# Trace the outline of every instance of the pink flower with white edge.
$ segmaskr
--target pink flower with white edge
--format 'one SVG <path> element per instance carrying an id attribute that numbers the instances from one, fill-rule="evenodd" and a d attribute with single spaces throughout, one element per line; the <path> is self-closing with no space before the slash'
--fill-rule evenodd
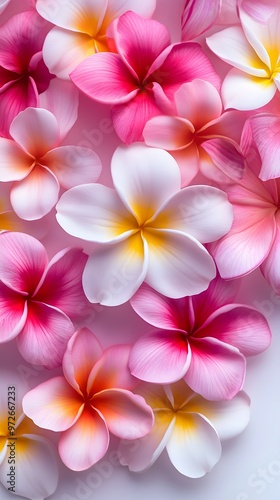
<path id="1" fill-rule="evenodd" d="M 0 236 L 0 343 L 7 342 L 17 337 L 18 348 L 23 357 L 31 363 L 40 364 L 48 368 L 54 368 L 61 365 L 63 355 L 68 341 L 75 331 L 73 321 L 80 321 L 89 310 L 89 304 L 83 292 L 81 279 L 87 257 L 80 249 L 71 248 L 61 250 L 49 261 L 45 248 L 40 242 L 31 236 L 23 233 L 3 232 Z"/>
<path id="2" fill-rule="evenodd" d="M 265 23 L 259 19 L 259 9 L 256 17 L 251 17 L 252 11 L 252 5 L 247 5 L 253 2 L 245 2 L 246 9 L 240 8 L 239 13 L 241 26 L 232 26 L 216 33 L 206 39 L 207 44 L 214 53 L 223 60 L 234 67 L 227 74 L 222 84 L 221 93 L 225 108 L 235 108 L 241 110 L 251 110 L 259 108 L 271 101 L 280 86 L 280 51 L 279 47 L 280 41 L 280 6 L 270 6 L 272 13 Z M 264 17 L 268 14 L 264 4 Z"/>
<path id="3" fill-rule="evenodd" d="M 89 184 L 75 187 L 63 194 L 57 205 L 57 219 L 62 228 L 70 234 L 82 239 L 98 243 L 97 247 L 90 256 L 83 275 L 83 284 L 86 295 L 90 302 L 113 306 L 121 304 L 129 300 L 144 280 L 159 292 L 172 297 L 180 297 L 194 294 L 206 289 L 216 273 L 215 264 L 202 243 L 217 240 L 228 231 L 232 223 L 232 210 L 225 194 L 218 189 L 208 186 L 192 186 L 181 189 L 181 180 L 179 167 L 172 156 L 164 150 L 148 147 L 140 143 L 134 143 L 128 147 L 120 146 L 114 153 L 111 164 L 111 173 L 115 189 L 99 184 Z"/>
<path id="4" fill-rule="evenodd" d="M 49 439 L 46 431 L 39 428 L 23 413 L 22 406 L 22 398 L 26 392 L 21 380 L 13 373 L 1 370 L 0 375 L 0 482 L 8 491 L 32 500 L 41 500 L 53 494 L 57 487 L 58 481 L 58 471 L 57 456 L 55 448 L 53 444 Z"/>
<path id="5" fill-rule="evenodd" d="M 51 25 L 46 22 L 34 11 L 25 11 L 12 17 L 0 27 L 0 88 L 1 92 L 0 107 L 0 114 L 1 118 L 0 127 L 0 135 L 9 137 L 9 128 L 12 121 L 19 112 L 30 106 L 35 107 L 38 105 L 39 94 L 46 90 L 53 75 L 50 74 L 42 58 L 42 48 L 44 39 Z"/>
<path id="6" fill-rule="evenodd" d="M 107 31 L 107 40 L 112 52 L 94 54 L 85 59 L 70 75 L 76 86 L 92 99 L 107 104 L 113 105 L 111 113 L 114 127 L 121 140 L 127 144 L 136 141 L 141 140 L 143 128 L 148 119 L 173 109 L 172 102 L 175 91 L 184 83 L 197 78 L 207 80 L 219 89 L 220 80 L 211 63 L 198 44 L 194 43 L 181 43 L 171 44 L 170 36 L 166 27 L 157 21 L 143 18 L 132 12 L 127 12 L 111 23 Z"/>
<path id="7" fill-rule="evenodd" d="M 145 381 L 157 383 L 171 383 L 183 378 L 192 390 L 210 400 L 231 399 L 242 387 L 244 381 L 246 366 L 245 356 L 255 355 L 268 348 L 271 340 L 271 333 L 265 317 L 254 308 L 233 302 L 236 290 L 235 283 L 228 283 L 217 277 L 205 292 L 195 296 L 174 300 L 161 296 L 145 285 L 141 287 L 131 300 L 131 305 L 140 317 L 155 327 L 153 331 L 141 337 L 133 346 L 129 361 L 129 366 L 133 375 Z"/>
<path id="8" fill-rule="evenodd" d="M 68 468 L 77 471 L 88 469 L 101 459 L 106 453 L 109 443 L 109 432 L 120 438 L 128 440 L 135 439 L 145 436 L 149 433 L 153 425 L 153 413 L 142 396 L 136 395 L 130 391 L 136 387 L 137 382 L 128 370 L 127 363 L 130 349 L 129 345 L 121 345 L 111 346 L 103 352 L 98 341 L 93 333 L 86 328 L 77 331 L 70 340 L 63 359 L 63 371 L 64 375 L 47 380 L 25 395 L 23 402 L 24 412 L 39 426 L 57 432 L 61 432 L 58 448 L 61 459 Z"/>
<path id="9" fill-rule="evenodd" d="M 36 8 L 40 15 L 52 23 L 56 25 L 48 34 L 45 40 L 43 48 L 43 54 L 44 60 L 50 71 L 60 78 L 69 79 L 69 73 L 75 69 L 75 67 L 87 57 L 97 52 L 109 51 L 106 36 L 106 31 L 111 21 L 127 11 L 133 11 L 143 16 L 148 18 L 152 16 L 156 6 L 156 0 L 56 0 L 55 7 L 46 0 L 37 0 Z"/>
<path id="10" fill-rule="evenodd" d="M 62 82 L 51 87 L 51 92 L 41 98 L 41 102 L 49 103 L 53 113 L 47 109 L 29 107 L 19 113 L 14 119 L 10 127 L 10 135 L 12 139 L 0 138 L 0 182 L 13 182 L 10 194 L 11 205 L 18 216 L 26 220 L 34 220 L 39 219 L 49 213 L 57 201 L 61 187 L 67 189 L 75 185 L 90 182 L 95 182 L 99 177 L 101 170 L 101 163 L 97 154 L 90 149 L 77 146 L 59 145 L 69 130 L 69 123 L 73 124 L 73 114 L 76 119 L 76 106 L 72 104 L 68 106 L 68 98 L 72 96 L 75 102 L 77 96 L 73 90 L 68 88 L 69 82 Z M 63 92 L 63 100 L 60 95 L 62 91 L 68 90 L 69 95 Z M 58 105 L 58 97 L 62 103 Z"/>
<path id="11" fill-rule="evenodd" d="M 244 167 L 244 161 L 238 146 L 245 117 L 239 111 L 228 111 L 224 113 L 220 96 L 216 88 L 209 83 L 203 80 L 196 79 L 191 82 L 183 84 L 174 94 L 174 101 L 176 110 L 174 116 L 162 115 L 152 118 L 146 123 L 143 132 L 144 141 L 147 145 L 164 149 L 170 152 L 180 166 L 183 186 L 188 184 L 200 170 L 206 175 L 215 163 L 222 169 L 234 171 L 237 176 L 241 177 Z"/>
<path id="12" fill-rule="evenodd" d="M 250 399 L 244 391 L 238 393 L 231 401 L 221 402 L 212 402 L 207 400 L 191 391 L 184 381 L 180 381 L 171 385 L 156 385 L 143 383 L 136 391 L 143 396 L 154 411 L 155 422 L 152 430 L 147 437 L 138 440 L 131 443 L 124 441 L 120 444 L 118 452 L 121 465 L 127 465 L 131 471 L 138 472 L 146 469 L 154 463 L 165 448 L 172 464 L 181 474 L 193 478 L 198 478 L 203 476 L 212 469 L 219 460 L 221 455 L 221 442 L 234 437 L 243 432 L 249 422 L 250 412 Z"/>

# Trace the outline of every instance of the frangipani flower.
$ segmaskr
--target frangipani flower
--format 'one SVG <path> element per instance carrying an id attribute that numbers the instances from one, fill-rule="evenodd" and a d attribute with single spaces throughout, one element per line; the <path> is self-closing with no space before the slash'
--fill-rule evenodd
<path id="1" fill-rule="evenodd" d="M 45 109 L 30 107 L 19 113 L 12 123 L 10 129 L 12 139 L 0 138 L 0 181 L 5 182 L 13 181 L 10 195 L 11 205 L 18 216 L 26 220 L 32 220 L 39 219 L 47 214 L 56 204 L 60 190 L 60 186 L 67 189 L 77 184 L 96 181 L 101 171 L 101 162 L 96 153 L 91 150 L 77 146 L 59 146 L 62 139 L 60 131 L 59 123 L 53 113 Z"/>
<path id="2" fill-rule="evenodd" d="M 25 395 L 23 402 L 23 407 L 26 414 L 41 427 L 62 433 L 59 441 L 58 448 L 60 456 L 65 465 L 71 469 L 77 471 L 88 469 L 104 456 L 108 448 L 109 442 L 109 432 L 123 439 L 136 439 L 147 435 L 153 424 L 153 412 L 142 397 L 131 392 L 137 383 L 128 370 L 127 363 L 130 347 L 126 345 L 111 346 L 103 352 L 94 334 L 86 328 L 77 331 L 70 340 L 63 359 L 63 371 L 64 375 L 47 380 Z"/>
<path id="3" fill-rule="evenodd" d="M 210 283 L 207 290 L 199 295 L 173 300 L 162 296 L 146 286 L 142 286 L 131 300 L 131 305 L 140 317 L 155 327 L 153 331 L 141 337 L 132 348 L 129 363 L 132 374 L 145 381 L 159 383 L 172 383 L 184 377 L 191 389 L 210 400 L 231 399 L 242 387 L 245 375 L 246 365 L 245 356 L 258 354 L 269 346 L 271 338 L 269 326 L 263 315 L 254 308 L 233 302 L 235 294 L 235 285 L 224 281 L 218 277 Z"/>
<path id="4" fill-rule="evenodd" d="M 235 67 L 228 72 L 223 82 L 221 91 L 225 108 L 235 108 L 241 110 L 251 110 L 259 108 L 270 102 L 280 86 L 280 9 L 279 5 L 265 23 L 249 16 L 245 9 L 240 9 L 240 18 L 242 26 L 232 26 L 214 34 L 206 39 L 208 45 L 213 52 L 226 62 Z"/>
<path id="5" fill-rule="evenodd" d="M 34 11 L 26 11 L 13 16 L 4 24 L 0 28 L 0 89 L 1 93 L 0 106 L 0 135 L 8 137 L 10 124 L 19 112 L 30 106 L 36 107 L 38 103 L 39 94 L 46 90 L 52 77 L 44 63 L 42 57 L 42 48 L 43 42 L 50 25 L 46 22 Z"/>
<path id="6" fill-rule="evenodd" d="M 116 149 L 112 159 L 111 170 L 115 190 L 99 184 L 91 184 L 74 187 L 62 195 L 57 205 L 57 221 L 69 233 L 82 239 L 99 243 L 98 247 L 89 258 L 83 276 L 83 284 L 86 295 L 90 301 L 112 306 L 122 304 L 131 298 L 144 280 L 155 289 L 167 296 L 176 297 L 198 293 L 206 289 L 216 273 L 214 263 L 202 243 L 216 240 L 228 231 L 232 222 L 232 211 L 224 192 L 209 186 L 191 186 L 180 190 L 181 182 L 179 167 L 170 154 L 164 151 L 137 143 L 128 147 L 122 146 Z"/>
<path id="7" fill-rule="evenodd" d="M 143 128 L 147 120 L 172 109 L 172 100 L 175 92 L 183 83 L 199 78 L 206 80 L 219 89 L 220 80 L 212 65 L 197 43 L 184 43 L 171 44 L 170 36 L 165 26 L 154 20 L 144 19 L 132 12 L 127 12 L 111 23 L 106 34 L 112 53 L 98 53 L 86 58 L 70 75 L 75 85 L 87 95 L 96 101 L 113 105 L 112 112 L 113 125 L 120 139 L 127 144 L 141 139 Z"/>
<path id="8" fill-rule="evenodd" d="M 121 465 L 128 465 L 129 469 L 136 472 L 144 470 L 153 464 L 162 452 L 166 448 L 170 460 L 174 467 L 183 475 L 194 478 L 198 478 L 203 476 L 212 469 L 219 460 L 221 455 L 221 441 L 237 436 L 244 430 L 249 421 L 250 400 L 246 393 L 242 391 L 230 401 L 224 402 L 210 402 L 191 391 L 183 380 L 171 385 L 164 385 L 142 384 L 136 391 L 143 395 L 154 412 L 155 421 L 153 429 L 148 436 L 131 443 L 123 441 L 118 449 Z"/>
<path id="9" fill-rule="evenodd" d="M 35 500 L 42 500 L 49 496 L 56 490 L 58 482 L 58 469 L 54 445 L 45 437 L 46 431 L 42 436 L 42 430 L 35 426 L 33 422 L 23 414 L 21 401 L 25 390 L 20 382 L 13 373 L 1 371 L 0 377 L 0 481 L 4 487 L 12 493 Z"/>
<path id="10" fill-rule="evenodd" d="M 45 40 L 43 51 L 44 60 L 50 71 L 60 78 L 69 79 L 69 73 L 74 70 L 77 65 L 87 57 L 97 52 L 109 50 L 106 38 L 106 31 L 111 21 L 119 16 L 128 10 L 136 12 L 145 17 L 152 17 L 156 4 L 156 0 L 56 0 L 55 4 L 49 4 L 49 0 L 37 0 L 36 8 L 40 15 L 57 26 L 52 29 L 48 34 Z"/>
<path id="11" fill-rule="evenodd" d="M 72 321 L 79 321 L 88 311 L 89 304 L 83 292 L 81 281 L 82 274 L 87 257 L 81 250 L 73 248 L 61 250 L 49 262 L 45 248 L 41 243 L 31 236 L 23 233 L 3 232 L 0 237 L 0 342 L 7 342 L 17 337 L 18 347 L 23 357 L 28 361 L 35 364 L 41 364 L 48 368 L 53 368 L 61 365 L 63 355 L 68 341 L 75 330 Z"/>
<path id="12" fill-rule="evenodd" d="M 161 115 L 150 119 L 146 124 L 143 131 L 143 135 L 146 145 L 162 148 L 168 150 L 180 166 L 183 186 L 188 184 L 198 172 L 200 167 L 205 174 L 215 163 L 223 169 L 230 169 L 236 172 L 236 175 L 242 175 L 244 159 L 238 150 L 238 145 L 235 141 L 240 140 L 242 125 L 238 111 L 228 111 L 222 114 L 222 104 L 220 96 L 216 88 L 204 80 L 195 79 L 191 82 L 183 84 L 174 94 L 174 99 L 177 116 Z"/>
<path id="13" fill-rule="evenodd" d="M 274 177 L 277 173 L 277 136 L 279 127 L 278 118 L 263 115 L 259 118 L 253 117 L 245 126 L 241 144 L 241 149 L 247 159 L 247 166 L 242 179 L 233 181 L 228 177 L 228 183 L 223 183 L 222 187 L 227 193 L 233 207 L 234 217 L 233 225 L 228 233 L 216 243 L 212 243 L 208 246 L 209 252 L 213 255 L 220 274 L 223 278 L 228 279 L 244 276 L 259 267 L 267 280 L 276 293 L 280 294 L 280 271 L 279 266 L 280 244 L 280 221 L 279 217 L 280 195 L 280 178 L 270 179 L 264 182 L 259 177 L 259 171 L 265 177 Z M 254 142 L 254 135 L 251 139 L 253 130 L 262 158 L 262 160 Z M 260 138 L 261 133 L 268 139 L 266 145 Z M 259 127 L 264 125 L 271 127 L 264 132 Z"/>

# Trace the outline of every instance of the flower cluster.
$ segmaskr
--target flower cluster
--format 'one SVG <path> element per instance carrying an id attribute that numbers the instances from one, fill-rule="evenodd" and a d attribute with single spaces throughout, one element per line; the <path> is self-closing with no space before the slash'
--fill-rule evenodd
<path id="1" fill-rule="evenodd" d="M 221 457 L 221 442 L 242 433 L 249 421 L 250 399 L 244 390 L 247 357 L 263 353 L 271 343 L 270 325 L 261 311 L 239 299 L 239 287 L 244 276 L 258 268 L 275 294 L 280 294 L 280 159 L 280 8 L 278 0 L 181 0 L 180 29 L 175 35 L 159 20 L 160 0 L 25 0 L 1 0 L 0 5 L 0 343 L 2 348 L 10 347 L 9 369 L 0 373 L 0 481 L 7 490 L 33 500 L 43 500 L 57 489 L 59 459 L 72 471 L 88 470 L 106 455 L 112 434 L 117 440 L 119 462 L 135 472 L 151 466 L 165 448 L 172 465 L 183 475 L 197 479 L 211 470 Z M 125 304 L 129 311 L 129 339 L 109 335 L 116 325 L 105 325 L 100 334 L 97 319 L 99 310 L 121 309 Z M 101 149 L 79 137 L 93 138 L 84 125 L 94 123 L 96 115 L 109 116 L 112 133 Z M 41 370 L 41 382 L 27 385 L 17 377 L 15 355 Z M 126 320 L 121 314 L 119 329 Z"/>

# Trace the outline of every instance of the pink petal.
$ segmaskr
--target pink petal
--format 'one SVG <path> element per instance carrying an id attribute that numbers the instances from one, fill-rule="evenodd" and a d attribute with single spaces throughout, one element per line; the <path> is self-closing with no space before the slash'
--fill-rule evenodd
<path id="1" fill-rule="evenodd" d="M 18 180 L 22 179 L 28 175 L 32 168 L 33 159 L 26 154 L 13 140 L 8 139 L 1 137 L 0 140 L 0 181 L 3 182 Z"/>
<path id="2" fill-rule="evenodd" d="M 280 291 L 280 272 L 278 264 L 278 258 L 280 247 L 280 232 L 279 219 L 279 215 L 277 215 L 276 233 L 275 234 L 274 240 L 268 255 L 263 262 L 261 266 L 261 270 L 267 280 L 277 295 Z"/>
<path id="3" fill-rule="evenodd" d="M 48 152 L 44 157 L 42 161 L 54 174 L 63 188 L 68 189 L 80 184 L 96 182 L 100 175 L 102 167 L 99 156 L 93 151 L 87 148 L 76 146 L 61 146 Z"/>
<path id="4" fill-rule="evenodd" d="M 15 232 L 5 232 L 0 235 L 0 252 L 1 256 L 0 263 L 0 280 L 13 290 L 32 295 L 48 262 L 47 254 L 42 244 L 37 240 L 31 236 L 23 233 Z"/>
<path id="5" fill-rule="evenodd" d="M 235 348 L 210 337 L 201 339 L 191 338 L 191 352 L 192 354 L 190 366 L 184 378 L 191 389 L 201 395 L 205 398 L 211 400 L 231 399 L 242 387 L 244 381 L 246 365 L 244 356 Z"/>
<path id="6" fill-rule="evenodd" d="M 259 176 L 263 181 L 270 179 L 280 177 L 280 164 L 279 160 L 280 142 L 280 117 L 272 115 L 261 114 L 250 118 L 249 122 L 251 127 L 254 141 L 255 142 L 262 161 L 261 170 Z"/>
<path id="7" fill-rule="evenodd" d="M 26 321 L 27 315 L 27 304 L 24 295 L 21 295 L 17 292 L 15 292 L 1 283 L 0 284 L 0 343 L 10 341 L 19 334 L 22 330 Z"/>
<path id="8" fill-rule="evenodd" d="M 208 29 L 215 21 L 219 14 L 220 10 L 220 6 L 221 2 L 218 0 L 214 0 L 210 5 L 208 0 L 204 0 L 200 2 L 196 2 L 195 0 L 186 0 L 184 8 L 182 15 L 181 23 L 182 31 L 182 40 L 186 41 L 191 40 L 199 35 Z"/>
<path id="9" fill-rule="evenodd" d="M 88 392 L 92 394 L 109 389 L 118 388 L 131 390 L 138 385 L 138 381 L 132 376 L 128 366 L 128 361 L 131 349 L 131 345 L 116 345 L 108 347 L 104 352 L 103 355 L 99 357 L 100 359 L 96 361 L 95 365 L 91 365 L 92 369 L 88 379 Z"/>
<path id="10" fill-rule="evenodd" d="M 59 309 L 65 313 L 71 320 L 76 321 L 81 319 L 88 310 L 89 304 L 85 297 L 82 285 L 82 275 L 87 259 L 87 255 L 80 249 L 71 248 L 60 251 L 56 254 L 49 263 L 45 270 L 40 283 L 33 297 L 34 300 L 46 303 Z M 52 284 L 56 284 L 55 288 Z"/>
<path id="11" fill-rule="evenodd" d="M 145 321 L 159 329 L 174 330 L 183 329 L 183 322 L 175 305 L 179 301 L 175 302 L 174 299 L 170 299 L 159 294 L 147 285 L 144 282 L 134 295 L 130 301 L 131 305 L 136 313 Z"/>
<path id="12" fill-rule="evenodd" d="M 148 264 L 147 245 L 142 239 L 140 232 L 124 240 L 117 243 L 97 248 L 89 258 L 84 271 L 83 278 L 83 285 L 85 293 L 89 301 L 95 303 L 99 303 L 103 305 L 114 306 L 124 303 L 130 299 L 145 279 Z"/>
<path id="13" fill-rule="evenodd" d="M 207 152 L 214 163 L 222 172 L 229 176 L 233 179 L 241 179 L 245 168 L 245 160 L 243 156 L 240 151 L 238 144 L 231 140 L 227 138 L 212 138 L 214 139 L 207 140 L 200 146 Z"/>
<path id="14" fill-rule="evenodd" d="M 36 106 L 38 103 L 38 93 L 34 81 L 30 79 L 20 79 L 9 85 L 4 90 L 3 88 L 1 94 L 0 107 L 1 123 L 0 130 L 0 134 L 6 137 L 10 137 L 9 132 L 10 126 L 15 117 L 29 106 Z"/>
<path id="15" fill-rule="evenodd" d="M 26 415 L 33 420 L 36 425 L 56 432 L 60 432 L 65 430 L 72 426 L 79 418 L 83 409 L 83 400 L 61 375 L 49 379 L 28 392 L 23 398 L 23 410 Z"/>
<path id="16" fill-rule="evenodd" d="M 195 130 L 191 122 L 187 120 L 171 116 L 161 115 L 150 119 L 146 124 L 143 131 L 143 135 L 146 145 L 165 149 L 170 151 L 188 147 L 194 140 L 194 134 Z"/>
<path id="17" fill-rule="evenodd" d="M 48 169 L 37 164 L 36 164 L 30 174 L 25 179 L 13 184 L 11 191 L 10 198 L 13 209 L 20 218 L 27 220 L 34 220 L 39 219 L 51 211 L 58 199 L 59 187 L 58 181 L 52 172 Z"/>
<path id="18" fill-rule="evenodd" d="M 240 8 L 243 10 L 251 17 L 256 21 L 260 23 L 264 23 L 268 21 L 270 17 L 274 14 L 277 6 L 277 0 L 267 0 L 264 3 L 263 0 L 240 0 Z"/>
<path id="19" fill-rule="evenodd" d="M 106 424 L 102 416 L 93 408 L 87 407 L 73 426 L 62 434 L 60 438 L 58 448 L 60 456 L 64 464 L 70 469 L 76 471 L 81 471 L 90 468 L 104 456 L 108 448 L 109 442 L 109 436 Z"/>
<path id="20" fill-rule="evenodd" d="M 129 360 L 129 366 L 132 374 L 138 378 L 145 381 L 157 383 L 172 383 L 182 378 L 186 373 L 189 367 L 191 361 L 191 357 L 185 332 L 165 331 L 160 330 L 143 336 L 133 345 Z"/>
<path id="21" fill-rule="evenodd" d="M 207 81 L 198 79 L 196 79 L 188 83 L 183 84 L 175 93 L 174 98 L 178 115 L 190 121 L 194 126 L 196 130 L 198 130 L 209 122 L 217 118 L 219 118 L 222 112 L 222 104 L 220 95 L 216 88 Z"/>
<path id="22" fill-rule="evenodd" d="M 151 408 L 146 403 L 143 397 L 124 389 L 108 389 L 95 395 L 92 399 L 92 403 L 100 412 L 103 416 L 110 432 L 123 439 L 138 439 L 148 434 L 153 426 L 153 413 Z"/>
<path id="23" fill-rule="evenodd" d="M 114 21 L 110 26 L 106 34 L 109 39 L 113 38 L 118 52 L 122 58 L 133 70 L 138 77 L 140 83 L 144 80 L 150 67 L 159 54 L 170 44 L 170 36 L 166 27 L 162 24 L 155 20 L 145 19 L 130 10 Z"/>
<path id="24" fill-rule="evenodd" d="M 148 245 L 148 261 L 149 267 L 144 281 L 160 293 L 169 297 L 178 298 L 188 295 L 193 295 L 201 292 L 207 288 L 211 280 L 215 277 L 216 271 L 214 262 L 209 254 L 203 246 L 193 237 L 176 230 L 149 229 L 145 231 L 145 235 Z"/>
<path id="25" fill-rule="evenodd" d="M 180 190 L 180 174 L 178 166 L 170 154 L 164 151 L 154 148 L 150 148 L 142 144 L 133 144 L 129 147 L 119 146 L 112 157 L 111 170 L 114 185 L 123 202 L 126 206 L 134 215 L 140 225 L 150 219 L 166 200 Z"/>
<path id="26" fill-rule="evenodd" d="M 66 82 L 56 78 L 51 81 L 46 91 L 39 95 L 39 104 L 41 108 L 44 108 L 51 112 L 55 117 L 59 126 L 60 138 L 63 139 L 67 134 L 77 120 L 79 100 L 79 94 L 77 89 L 73 86 L 71 82 Z M 61 95 L 63 95 L 63 99 L 61 99 Z"/>
<path id="27" fill-rule="evenodd" d="M 102 355 L 102 349 L 98 340 L 92 332 L 87 328 L 81 328 L 70 338 L 63 359 L 63 372 L 66 378 L 73 388 L 85 395 L 87 388 L 87 384 L 89 376 L 93 367 Z"/>
<path id="28" fill-rule="evenodd" d="M 118 54 L 112 53 L 99 53 L 88 57 L 77 66 L 75 70 L 71 72 L 70 76 L 75 85 L 89 97 L 100 102 L 111 104 L 125 103 L 131 100 L 139 91 L 137 81 L 131 72 L 123 62 Z"/>
<path id="29" fill-rule="evenodd" d="M 206 322 L 208 323 L 195 333 L 195 338 L 212 337 L 216 338 L 222 342 L 233 346 L 240 350 L 243 355 L 248 356 L 258 354 L 269 347 L 271 340 L 271 334 L 269 326 L 264 316 L 258 311 L 253 308 L 234 304 L 222 307 L 213 314 L 213 318 Z"/>
<path id="30" fill-rule="evenodd" d="M 38 364 L 50 369 L 61 366 L 64 353 L 69 339 L 74 334 L 74 327 L 71 321 L 63 312 L 42 303 L 30 301 L 28 308 L 28 315 L 23 329 L 17 339 L 19 351 L 26 360 L 33 364 Z"/>
<path id="31" fill-rule="evenodd" d="M 198 173 L 201 166 L 201 160 L 200 156 L 199 151 L 195 143 L 190 144 L 186 149 L 170 151 L 170 152 L 176 161 L 180 169 L 181 177 L 181 186 L 183 187 L 188 186 Z"/>
<path id="32" fill-rule="evenodd" d="M 60 140 L 59 130 L 57 121 L 54 115 L 48 110 L 37 108 L 28 108 L 21 112 L 14 120 L 10 129 L 10 133 L 14 140 L 27 152 L 38 160 L 43 156 L 51 149 L 57 146 Z"/>
<path id="33" fill-rule="evenodd" d="M 206 472 L 209 472 L 219 460 L 221 455 L 221 445 L 217 433 L 210 423 L 202 415 L 196 414 L 188 414 L 177 412 L 174 428 L 166 447 L 170 459 L 175 468 L 182 474 L 189 477 L 196 478 L 204 476 Z"/>

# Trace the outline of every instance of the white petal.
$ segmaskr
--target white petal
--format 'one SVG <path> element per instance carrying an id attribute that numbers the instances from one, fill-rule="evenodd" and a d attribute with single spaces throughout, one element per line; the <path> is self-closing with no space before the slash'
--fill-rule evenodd
<path id="1" fill-rule="evenodd" d="M 180 171 L 176 162 L 170 154 L 163 150 L 149 147 L 140 143 L 135 143 L 128 147 L 124 146 L 118 147 L 113 156 L 111 166 L 113 180 L 115 187 L 124 203 L 127 207 L 136 217 L 139 225 L 151 218 L 155 212 L 168 198 L 176 193 L 180 189 L 181 185 Z"/>
<path id="2" fill-rule="evenodd" d="M 150 286 L 159 292 L 169 297 L 176 298 L 199 293 L 206 289 L 211 281 L 216 275 L 216 270 L 214 262 L 212 258 L 204 247 L 194 238 L 178 231 L 154 229 L 145 230 L 144 236 L 148 242 L 149 264 L 148 271 L 145 280 Z"/>
<path id="3" fill-rule="evenodd" d="M 95 303 L 100 303 L 104 305 L 111 306 L 119 305 L 129 300 L 140 286 L 146 275 L 148 264 L 146 242 L 142 240 L 139 232 L 120 242 L 102 247 L 96 250 L 89 258 L 84 270 L 83 279 L 83 285 L 85 293 L 89 301 Z"/>

